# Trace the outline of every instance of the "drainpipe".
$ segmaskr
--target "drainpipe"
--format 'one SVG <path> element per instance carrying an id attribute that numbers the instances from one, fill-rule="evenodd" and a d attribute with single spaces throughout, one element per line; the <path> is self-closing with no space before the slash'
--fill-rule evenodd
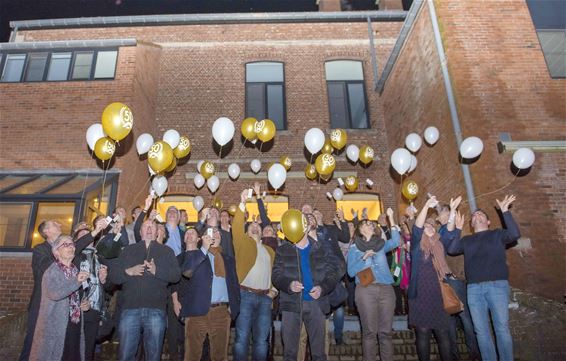
<path id="1" fill-rule="evenodd" d="M 18 29 L 18 26 L 14 26 L 14 28 L 10 35 L 9 42 L 14 42 L 16 38 Z"/>
<path id="2" fill-rule="evenodd" d="M 447 63 L 438 24 L 435 8 L 434 1 L 427 0 L 430 15 L 438 54 L 445 87 L 450 111 L 452 124 L 457 142 L 458 150 L 462 142 L 462 133 L 459 119 L 457 111 L 456 104 L 448 70 Z M 465 184 L 469 207 L 471 212 L 474 212 L 477 208 L 471 175 L 468 165 L 461 163 Z"/>
<path id="3" fill-rule="evenodd" d="M 376 52 L 375 48 L 373 31 L 372 26 L 371 19 L 368 15 L 367 20 L 368 30 L 368 34 L 371 58 L 373 74 L 374 83 L 374 87 L 372 88 L 376 89 L 378 80 L 378 69 Z"/>

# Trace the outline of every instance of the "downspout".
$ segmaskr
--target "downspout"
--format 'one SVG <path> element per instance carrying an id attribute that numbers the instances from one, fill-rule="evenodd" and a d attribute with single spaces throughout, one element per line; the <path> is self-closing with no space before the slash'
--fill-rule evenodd
<path id="1" fill-rule="evenodd" d="M 12 31 L 10 35 L 9 42 L 14 42 L 16 38 L 18 30 L 18 26 L 14 26 L 14 29 Z"/>
<path id="2" fill-rule="evenodd" d="M 378 80 L 378 69 L 376 53 L 375 47 L 374 40 L 373 30 L 371 24 L 371 19 L 368 15 L 367 19 L 368 29 L 368 34 L 371 58 L 372 66 L 373 73 L 374 85 L 373 89 L 376 89 Z"/>
<path id="3" fill-rule="evenodd" d="M 457 111 L 456 104 L 452 87 L 445 54 L 439 29 L 435 8 L 434 1 L 428 0 L 428 6 L 432 24 L 438 54 L 446 92 L 454 132 L 457 142 L 458 150 L 462 142 L 462 133 L 459 119 Z M 468 165 L 461 163 L 469 206 L 471 212 L 474 212 L 477 208 L 471 175 Z"/>

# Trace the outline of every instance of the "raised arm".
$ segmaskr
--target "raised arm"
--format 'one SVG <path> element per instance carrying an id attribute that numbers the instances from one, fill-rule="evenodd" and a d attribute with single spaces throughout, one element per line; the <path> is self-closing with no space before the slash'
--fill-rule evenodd
<path id="1" fill-rule="evenodd" d="M 42 281 L 43 289 L 46 290 L 46 296 L 50 299 L 56 301 L 62 300 L 68 296 L 79 288 L 81 284 L 75 276 L 69 279 L 66 278 L 62 270 L 59 269 L 57 265 L 53 264 L 45 273 Z"/>
<path id="2" fill-rule="evenodd" d="M 438 201 L 437 201 L 435 196 L 432 196 L 427 200 L 416 219 L 415 222 L 414 226 L 415 226 L 419 228 L 423 228 L 427 217 L 428 211 L 431 207 L 432 208 L 438 204 Z"/>
<path id="3" fill-rule="evenodd" d="M 271 220 L 269 218 L 262 199 L 260 191 L 261 191 L 260 184 L 259 182 L 255 182 L 253 188 L 256 195 L 256 198 L 258 206 L 259 213 L 261 221 L 261 227 L 262 229 L 266 226 L 271 224 Z"/>
<path id="4" fill-rule="evenodd" d="M 518 240 L 521 236 L 519 228 L 514 219 L 509 211 L 509 207 L 517 198 L 513 195 L 507 195 L 503 201 L 496 200 L 497 203 L 502 213 L 505 224 L 506 229 L 503 230 L 503 236 L 502 240 L 504 244 L 512 243 Z"/>
<path id="5" fill-rule="evenodd" d="M 448 247 L 445 246 L 446 252 L 450 255 L 454 256 L 462 254 L 464 251 L 464 247 L 463 242 L 461 236 L 461 231 L 465 222 L 465 217 L 458 210 L 455 218 L 455 222 L 456 232 L 448 232 L 453 234 L 452 239 L 448 242 Z"/>

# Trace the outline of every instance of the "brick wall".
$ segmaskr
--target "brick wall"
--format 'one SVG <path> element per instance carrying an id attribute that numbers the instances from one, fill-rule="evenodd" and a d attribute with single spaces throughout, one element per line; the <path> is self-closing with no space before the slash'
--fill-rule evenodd
<path id="1" fill-rule="evenodd" d="M 464 138 L 472 135 L 480 137 L 484 143 L 484 150 L 479 160 L 470 166 L 478 207 L 488 210 L 494 227 L 499 227 L 499 221 L 494 208 L 495 200 L 511 192 L 519 197 L 512 211 L 524 236 L 532 239 L 533 249 L 525 252 L 512 250 L 507 253 L 511 276 L 510 281 L 516 287 L 555 299 L 562 299 L 565 289 L 562 274 L 564 260 L 566 235 L 565 229 L 566 159 L 562 153 L 536 153 L 537 159 L 529 174 L 515 178 L 510 169 L 512 153 L 498 154 L 496 146 L 500 132 L 509 132 L 513 140 L 565 140 L 564 123 L 566 116 L 564 79 L 550 79 L 526 4 L 520 1 L 482 2 L 452 1 L 437 1 L 437 13 Z M 431 123 L 440 129 L 440 141 L 433 147 L 423 146 L 418 155 L 419 164 L 413 178 L 427 191 L 445 200 L 458 194 L 465 194 L 462 174 L 458 161 L 458 152 L 451 122 L 428 10 L 425 2 L 382 95 L 391 150 L 403 144 L 405 136 L 411 131 L 421 132 Z M 421 205 L 425 199 L 422 195 L 416 204 Z"/>

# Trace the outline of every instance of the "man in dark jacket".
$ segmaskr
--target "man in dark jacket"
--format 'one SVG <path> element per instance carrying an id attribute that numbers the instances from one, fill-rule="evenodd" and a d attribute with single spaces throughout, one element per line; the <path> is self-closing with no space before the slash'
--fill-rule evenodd
<path id="1" fill-rule="evenodd" d="M 157 234 L 157 227 L 154 221 L 147 220 L 141 225 L 141 242 L 125 247 L 117 261 L 111 266 L 109 275 L 112 282 L 117 285 L 122 285 L 122 309 L 119 327 L 120 347 L 119 356 L 120 360 L 130 360 L 134 359 L 142 333 L 146 361 L 157 361 L 161 359 L 162 345 L 167 321 L 165 309 L 169 293 L 168 284 L 177 282 L 180 278 L 180 270 L 173 252 L 170 248 L 155 241 Z M 146 209 L 139 217 L 145 217 Z"/>
<path id="2" fill-rule="evenodd" d="M 222 247 L 223 254 L 227 255 L 233 258 L 235 257 L 232 236 L 231 232 L 226 231 L 220 228 L 220 211 L 216 208 L 212 207 L 210 208 L 204 208 L 201 212 L 201 217 L 195 226 L 195 228 L 201 237 L 205 233 L 208 228 L 213 228 L 218 230 L 221 236 L 221 240 L 219 246 Z"/>
<path id="3" fill-rule="evenodd" d="M 296 360 L 298 351 L 301 325 L 304 321 L 309 338 L 312 361 L 326 360 L 324 336 L 325 313 L 330 312 L 330 304 L 327 296 L 335 287 L 342 275 L 339 265 L 331 254 L 331 250 L 306 234 L 296 245 L 286 242 L 277 249 L 272 274 L 273 285 L 280 290 L 280 308 L 282 312 L 282 336 L 284 347 L 284 360 Z"/>
<path id="4" fill-rule="evenodd" d="M 219 230 L 213 228 L 212 235 L 206 234 L 202 235 L 202 245 L 199 250 L 196 242 L 187 242 L 187 249 L 183 266 L 183 276 L 189 279 L 181 300 L 180 316 L 185 318 L 185 360 L 192 361 L 200 361 L 203 342 L 208 334 L 210 345 L 211 360 L 226 360 L 228 356 L 228 347 L 230 332 L 230 322 L 237 317 L 239 310 L 240 290 L 236 270 L 234 258 L 224 254 L 222 248 L 218 246 L 221 239 Z"/>
<path id="5" fill-rule="evenodd" d="M 28 307 L 28 314 L 26 334 L 22 350 L 19 359 L 21 361 L 28 361 L 30 352 L 41 300 L 41 287 L 43 275 L 55 260 L 53 255 L 51 243 L 61 235 L 61 224 L 54 220 L 48 220 L 41 223 L 38 227 L 38 231 L 45 241 L 33 248 L 32 259 L 32 269 L 34 284 L 31 298 Z M 108 224 L 105 219 L 101 219 L 96 224 L 95 230 L 78 239 L 75 245 L 75 255 L 80 254 L 89 244 L 93 242 L 95 236 L 108 226 Z"/>

